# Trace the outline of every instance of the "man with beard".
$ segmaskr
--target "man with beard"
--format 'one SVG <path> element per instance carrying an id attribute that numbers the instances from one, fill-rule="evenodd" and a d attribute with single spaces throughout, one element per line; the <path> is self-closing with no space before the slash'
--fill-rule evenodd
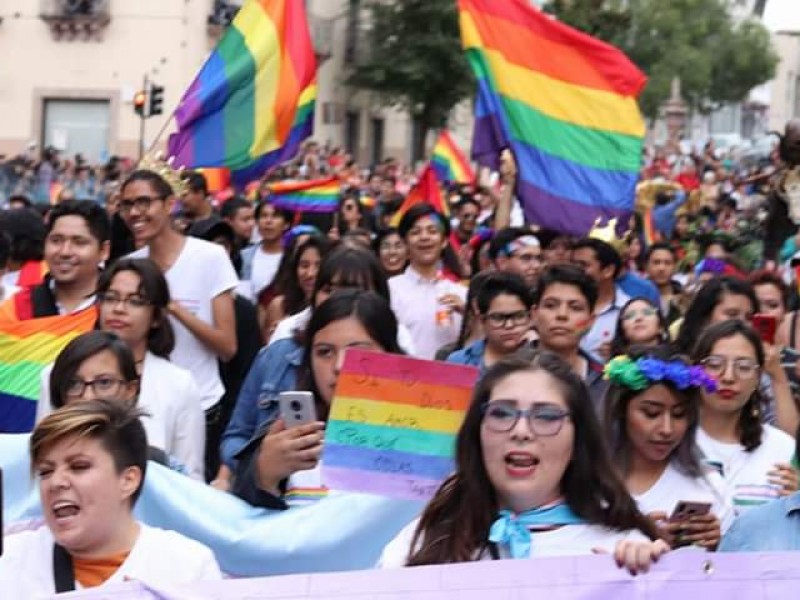
<path id="1" fill-rule="evenodd" d="M 104 209 L 94 202 L 88 200 L 78 201 L 70 200 L 57 205 L 51 212 L 47 227 L 44 248 L 44 257 L 49 272 L 42 284 L 22 289 L 0 307 L 0 317 L 20 320 L 78 312 L 93 305 L 95 301 L 95 291 L 101 266 L 109 255 L 110 224 Z"/>

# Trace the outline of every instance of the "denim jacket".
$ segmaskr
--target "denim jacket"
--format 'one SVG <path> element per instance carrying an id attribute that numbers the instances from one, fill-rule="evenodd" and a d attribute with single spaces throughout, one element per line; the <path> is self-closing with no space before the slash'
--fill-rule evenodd
<path id="1" fill-rule="evenodd" d="M 722 539 L 719 549 L 720 552 L 764 552 L 800 550 L 800 492 L 796 492 L 790 496 L 772 501 L 749 510 L 737 518 Z"/>
<path id="2" fill-rule="evenodd" d="M 292 339 L 284 339 L 260 350 L 249 371 L 238 396 L 235 408 L 221 441 L 221 456 L 223 463 L 235 470 L 237 453 L 243 449 L 249 440 L 278 416 L 278 396 L 281 392 L 294 390 L 298 371 L 303 359 L 303 348 Z"/>
<path id="3" fill-rule="evenodd" d="M 252 278 L 252 271 L 255 254 L 259 246 L 257 243 L 243 248 L 240 252 L 240 256 L 242 260 L 241 273 L 240 279 L 244 281 L 250 281 Z"/>
<path id="4" fill-rule="evenodd" d="M 446 362 L 477 367 L 483 372 L 483 358 L 486 346 L 486 340 L 480 340 L 450 354 L 447 358 Z"/>

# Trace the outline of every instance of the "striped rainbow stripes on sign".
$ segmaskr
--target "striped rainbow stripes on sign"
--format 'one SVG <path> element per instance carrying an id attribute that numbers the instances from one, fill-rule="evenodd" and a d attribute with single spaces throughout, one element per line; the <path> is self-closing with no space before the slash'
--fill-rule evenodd
<path id="1" fill-rule="evenodd" d="M 77 336 L 94 328 L 97 317 L 96 309 L 92 308 L 74 314 L 19 321 L 0 321 L 0 433 L 18 433 L 30 431 L 34 424 L 36 405 L 40 395 L 40 377 L 42 369 L 52 363 L 67 343 Z"/>
<path id="2" fill-rule="evenodd" d="M 307 181 L 291 181 L 275 183 L 269 186 L 270 194 L 267 199 L 272 204 L 278 207 L 294 211 L 318 213 L 328 213 L 335 212 L 338 208 L 341 189 L 341 183 L 335 177 L 330 179 Z"/>
<path id="3" fill-rule="evenodd" d="M 382 354 L 352 349 L 347 352 L 339 378 L 326 429 L 323 459 L 323 482 L 330 489 L 349 490 L 401 498 L 422 499 L 430 498 L 444 479 L 452 472 L 455 438 L 471 400 L 472 389 L 479 375 L 476 368 L 409 358 L 401 355 Z"/>
<path id="4" fill-rule="evenodd" d="M 462 183 L 472 183 L 475 179 L 475 173 L 465 156 L 455 143 L 447 130 L 442 130 L 433 150 L 431 162 L 439 180 L 443 182 Z"/>
<path id="5" fill-rule="evenodd" d="M 599 216 L 604 222 L 613 217 L 623 218 L 633 211 L 645 126 L 635 99 L 646 83 L 646 77 L 620 50 L 556 21 L 530 5 L 526 0 L 459 0 L 462 43 L 478 82 L 472 155 L 479 163 L 497 167 L 501 149 L 510 148 L 515 157 L 518 170 L 517 192 L 529 221 L 554 231 L 585 236 Z"/>
<path id="6" fill-rule="evenodd" d="M 309 33 L 303 0 L 247 0 L 183 97 L 175 114 L 179 131 L 169 137 L 168 153 L 175 157 L 175 164 L 189 168 L 204 167 L 229 167 L 237 181 L 258 179 L 267 169 L 295 156 L 302 141 L 312 132 L 316 94 L 316 59 Z"/>

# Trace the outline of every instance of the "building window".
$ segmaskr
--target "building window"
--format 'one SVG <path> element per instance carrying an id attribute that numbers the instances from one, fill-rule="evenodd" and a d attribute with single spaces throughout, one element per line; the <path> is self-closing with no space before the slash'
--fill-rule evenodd
<path id="1" fill-rule="evenodd" d="M 384 130 L 385 122 L 383 118 L 373 118 L 371 122 L 371 161 L 373 164 L 377 164 L 381 162 L 383 158 L 384 134 Z"/>
<path id="2" fill-rule="evenodd" d="M 110 125 L 110 104 L 108 100 L 79 100 L 45 99 L 43 114 L 43 132 L 42 147 L 52 146 L 69 157 L 79 153 L 90 163 L 100 163 L 108 160 L 110 143 L 109 137 Z"/>
<path id="3" fill-rule="evenodd" d="M 349 0 L 349 5 L 347 19 L 345 43 L 344 62 L 347 64 L 352 64 L 356 61 L 359 33 L 361 4 L 360 0 Z"/>
<path id="4" fill-rule="evenodd" d="M 347 149 L 354 157 L 358 156 L 360 136 L 360 113 L 357 111 L 347 111 L 345 118 L 345 145 Z"/>

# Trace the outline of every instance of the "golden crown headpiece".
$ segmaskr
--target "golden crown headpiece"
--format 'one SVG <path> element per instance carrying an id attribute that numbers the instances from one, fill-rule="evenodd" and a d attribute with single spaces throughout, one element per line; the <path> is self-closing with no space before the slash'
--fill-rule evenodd
<path id="1" fill-rule="evenodd" d="M 597 217 L 592 227 L 588 233 L 587 237 L 600 240 L 612 246 L 618 253 L 623 254 L 630 241 L 631 231 L 626 232 L 622 237 L 618 237 L 616 231 L 617 230 L 618 218 L 613 218 L 609 219 L 605 226 L 601 226 L 602 221 L 602 217 Z"/>
<path id="2" fill-rule="evenodd" d="M 137 166 L 137 170 L 145 170 L 155 173 L 164 179 L 170 185 L 176 197 L 181 197 L 186 190 L 186 182 L 183 177 L 184 168 L 180 167 L 176 169 L 173 165 L 175 157 L 168 157 L 165 161 L 163 153 L 159 152 L 152 155 L 148 154 L 143 157 L 139 162 Z"/>

